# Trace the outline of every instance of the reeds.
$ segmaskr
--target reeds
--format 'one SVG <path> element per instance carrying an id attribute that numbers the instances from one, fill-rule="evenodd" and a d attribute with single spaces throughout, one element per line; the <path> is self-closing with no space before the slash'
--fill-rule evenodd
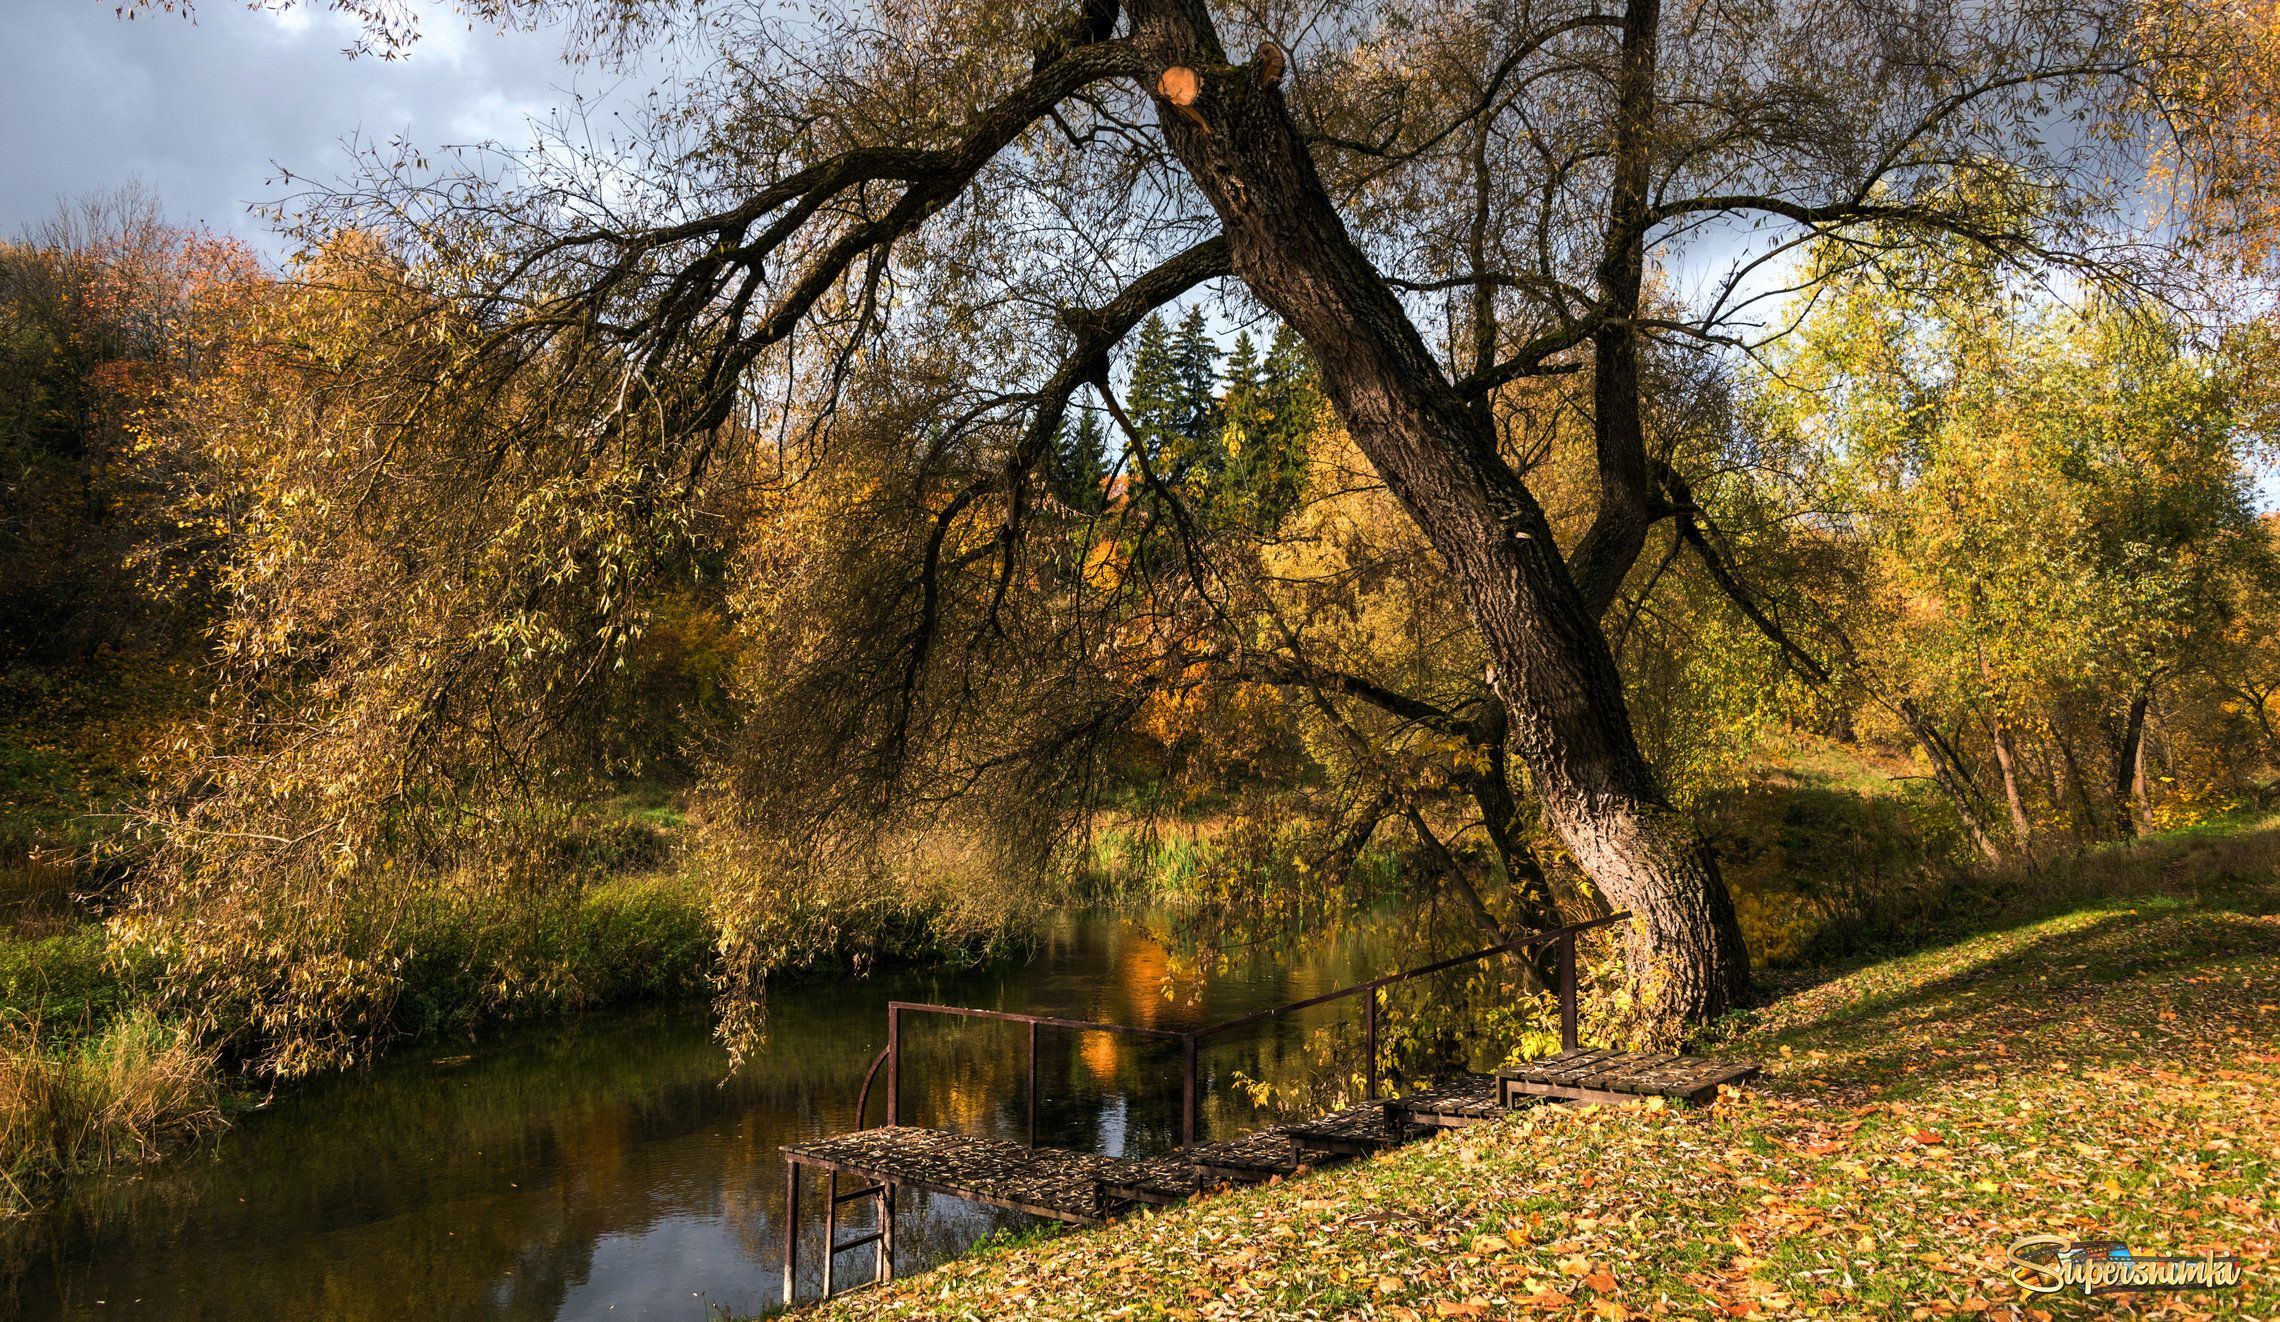
<path id="1" fill-rule="evenodd" d="M 58 1039 L 36 1019 L 0 1024 L 0 1214 L 26 1212 L 43 1189 L 65 1175 L 154 1158 L 182 1142 L 214 1131 L 225 1124 L 216 1055 L 198 1043 L 187 1027 L 166 1024 L 145 1008 L 118 1018 L 102 1030 L 76 1039 Z"/>

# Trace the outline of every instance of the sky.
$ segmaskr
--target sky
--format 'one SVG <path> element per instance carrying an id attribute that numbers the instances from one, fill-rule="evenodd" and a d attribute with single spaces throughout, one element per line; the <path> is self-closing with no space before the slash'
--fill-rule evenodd
<path id="1" fill-rule="evenodd" d="M 520 146 L 531 140 L 528 125 L 579 94 L 626 96 L 625 81 L 594 69 L 575 69 L 561 62 L 559 34 L 474 30 L 443 6 L 423 6 L 422 39 L 397 62 L 342 54 L 357 34 L 352 22 L 328 12 L 251 10 L 239 0 L 204 0 L 193 22 L 162 11 L 127 20 L 113 13 L 117 0 L 0 0 L 0 122 L 11 126 L 0 138 L 0 236 L 14 238 L 65 200 L 137 180 L 161 201 L 169 218 L 240 236 L 275 258 L 284 247 L 247 207 L 295 192 L 280 172 L 328 180 L 350 173 L 345 141 L 405 136 L 425 149 L 489 140 Z"/>

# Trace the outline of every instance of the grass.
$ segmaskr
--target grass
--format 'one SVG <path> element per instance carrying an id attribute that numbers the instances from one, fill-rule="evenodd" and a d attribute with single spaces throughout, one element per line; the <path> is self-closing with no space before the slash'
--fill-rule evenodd
<path id="1" fill-rule="evenodd" d="M 820 1318 L 1354 1318 L 1409 1322 L 1443 1318 L 1936 1318 L 2211 1317 L 2269 1319 L 2280 1313 L 2280 1169 L 2280 838 L 2269 827 L 2241 837 L 2159 840 L 2089 855 L 2035 893 L 2009 892 L 1971 928 L 1845 971 L 1794 979 L 1788 995 L 1722 1023 L 1709 1047 L 1766 1062 L 1762 1080 L 1708 1108 L 1539 1108 L 1361 1163 L 1127 1220 L 1107 1229 L 994 1246 L 920 1277 L 836 1301 Z M 2104 1297 L 2026 1295 L 2003 1277 L 2006 1246 L 2029 1233 L 2119 1238 L 2141 1253 L 2239 1255 L 2247 1272 L 2239 1291 Z"/>
<path id="2" fill-rule="evenodd" d="M 671 1001 L 704 993 L 713 970 L 717 930 L 701 890 L 672 873 L 601 879 L 508 914 L 491 912 L 478 905 L 437 903 L 421 909 L 403 940 L 414 955 L 405 966 L 395 1017 L 399 1030 L 417 1036 L 473 1031 L 487 1023 L 567 1014 L 637 1000 Z"/>
<path id="3" fill-rule="evenodd" d="M 0 1029 L 0 1215 L 30 1211 L 44 1191 L 65 1176 L 153 1158 L 222 1126 L 225 1095 L 216 1058 L 185 1029 L 164 1023 L 144 1008 L 116 1017 L 98 1031 L 65 1037 L 50 1036 L 35 1022 L 18 1021 Z"/>

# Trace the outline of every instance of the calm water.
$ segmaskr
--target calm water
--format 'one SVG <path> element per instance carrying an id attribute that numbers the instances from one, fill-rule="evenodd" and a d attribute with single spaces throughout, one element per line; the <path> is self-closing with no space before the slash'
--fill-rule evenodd
<path id="1" fill-rule="evenodd" d="M 242 1120 L 216 1147 L 143 1176 L 106 1181 L 40 1222 L 0 1230 L 0 1315 L 34 1319 L 592 1319 L 704 1319 L 712 1307 L 747 1313 L 779 1300 L 784 1177 L 779 1145 L 851 1128 L 860 1077 L 883 1042 L 887 999 L 920 1000 L 1185 1030 L 1366 978 L 1369 950 L 1353 940 L 1295 963 L 1259 961 L 1166 991 L 1170 960 L 1145 930 L 1102 917 L 1060 920 L 1030 965 L 985 975 L 902 974 L 773 993 L 768 1047 L 732 1079 L 702 1006 L 591 1016 L 573 1025 L 472 1044 L 405 1050 L 368 1073 L 297 1090 Z M 1178 1047 L 1113 1035 L 1040 1031 L 1040 1143 L 1115 1153 L 1156 1152 L 1177 1144 Z M 904 1122 L 1017 1139 L 1023 1135 L 1026 1039 L 1021 1025 L 905 1017 Z M 1227 1135 L 1257 1122 L 1228 1075 L 1280 1078 L 1296 1068 L 1304 1032 L 1338 1017 L 1336 1006 L 1205 1041 L 1205 1135 Z M 897 1271 L 916 1270 L 1027 1217 L 909 1190 L 899 1200 Z M 803 1199 L 803 1298 L 820 1285 L 820 1182 Z M 858 1280 L 871 1262 L 868 1247 L 841 1257 Z"/>

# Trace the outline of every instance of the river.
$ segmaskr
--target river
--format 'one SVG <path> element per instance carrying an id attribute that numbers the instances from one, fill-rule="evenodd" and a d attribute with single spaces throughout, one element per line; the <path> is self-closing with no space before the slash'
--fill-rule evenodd
<path id="1" fill-rule="evenodd" d="M 1171 956 L 1143 925 L 1100 914 L 1059 914 L 1030 962 L 976 973 L 901 972 L 772 992 L 767 1046 L 732 1077 L 703 1005 L 635 1008 L 468 1042 L 407 1045 L 369 1070 L 293 1089 L 245 1116 L 214 1145 L 140 1172 L 87 1183 L 50 1214 L 0 1229 L 0 1314 L 27 1319 L 296 1320 L 508 1319 L 531 1322 L 701 1319 L 756 1311 L 779 1300 L 784 1176 L 779 1145 L 852 1128 L 860 1079 L 885 1039 L 884 1003 L 895 998 L 1187 1030 L 1370 977 L 1371 941 L 1353 936 L 1295 960 L 1251 959 L 1207 976 L 1174 980 Z M 1039 1143 L 1116 1154 L 1158 1152 L 1177 1144 L 1179 1048 L 1127 1036 L 1041 1031 Z M 1019 1140 L 1025 1128 L 1026 1037 L 1020 1025 L 929 1016 L 905 1019 L 904 1122 Z M 1260 1123 L 1232 1074 L 1285 1079 L 1300 1067 L 1305 1032 L 1355 1013 L 1344 1003 L 1207 1039 L 1201 1052 L 1203 1137 L 1224 1137 Z M 1029 1217 L 909 1190 L 899 1202 L 897 1272 L 918 1270 Z M 819 1287 L 820 1197 L 803 1197 L 803 1298 Z M 842 1272 L 867 1273 L 870 1249 L 843 1255 Z"/>

